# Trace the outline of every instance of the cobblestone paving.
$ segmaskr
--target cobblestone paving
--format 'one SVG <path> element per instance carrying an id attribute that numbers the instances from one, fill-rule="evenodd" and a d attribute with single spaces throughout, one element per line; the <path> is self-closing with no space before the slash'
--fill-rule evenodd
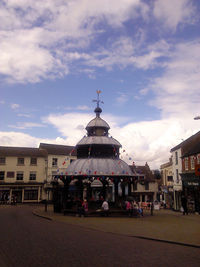
<path id="1" fill-rule="evenodd" d="M 23 206 L 10 207 L 4 208 L 0 208 L 0 267 L 15 267 L 36 267 L 45 266 L 49 267 L 72 266 L 104 266 L 102 267 L 111 266 L 199 266 L 200 258 L 200 250 L 196 248 L 161 243 L 153 241 L 136 239 L 128 236 L 108 233 L 87 229 L 74 225 L 67 224 L 62 222 L 52 221 L 42 219 L 33 215 L 32 212 L 33 207 Z"/>

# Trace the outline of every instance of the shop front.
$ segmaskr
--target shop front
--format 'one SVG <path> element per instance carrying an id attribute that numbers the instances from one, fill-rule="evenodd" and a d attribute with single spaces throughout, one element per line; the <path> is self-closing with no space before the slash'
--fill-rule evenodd
<path id="1" fill-rule="evenodd" d="M 6 196 L 7 201 L 5 202 L 11 202 L 14 198 L 16 203 L 37 202 L 40 202 L 42 197 L 42 184 L 40 185 L 34 185 L 26 184 L 20 185 L 12 184 L 14 185 L 7 184 L 3 184 L 5 185 L 1 185 L 0 190 L 0 196 Z"/>
<path id="2" fill-rule="evenodd" d="M 200 179 L 199 177 L 194 175 L 195 174 L 182 174 L 183 188 L 183 192 L 187 199 L 188 205 L 188 209 L 190 213 L 195 212 L 200 213 Z"/>

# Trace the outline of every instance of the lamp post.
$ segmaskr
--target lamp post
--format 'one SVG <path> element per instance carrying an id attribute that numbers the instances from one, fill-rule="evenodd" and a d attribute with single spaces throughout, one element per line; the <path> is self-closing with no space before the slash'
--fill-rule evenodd
<path id="1" fill-rule="evenodd" d="M 194 120 L 200 120 L 200 116 L 196 116 L 195 118 L 194 116 Z"/>

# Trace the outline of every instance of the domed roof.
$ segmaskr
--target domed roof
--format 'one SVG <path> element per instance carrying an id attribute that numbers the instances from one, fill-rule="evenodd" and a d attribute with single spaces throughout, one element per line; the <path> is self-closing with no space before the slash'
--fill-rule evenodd
<path id="1" fill-rule="evenodd" d="M 90 129 L 88 128 L 98 127 L 110 129 L 110 128 L 106 121 L 105 121 L 99 117 L 95 117 L 94 119 L 90 121 L 86 127 L 86 130 Z"/>
<path id="2" fill-rule="evenodd" d="M 78 159 L 74 161 L 68 166 L 67 171 L 67 175 L 78 176 L 88 175 L 91 176 L 125 176 L 123 177 L 129 176 L 129 177 L 134 175 L 132 171 L 127 163 L 120 159 L 111 159 L 105 158 L 107 159 L 101 158 L 87 158 L 85 159 Z"/>
<path id="3" fill-rule="evenodd" d="M 77 146 L 82 145 L 100 144 L 105 145 L 112 145 L 116 146 L 121 147 L 121 144 L 115 139 L 111 137 L 105 136 L 86 136 L 82 138 L 77 144 Z"/>

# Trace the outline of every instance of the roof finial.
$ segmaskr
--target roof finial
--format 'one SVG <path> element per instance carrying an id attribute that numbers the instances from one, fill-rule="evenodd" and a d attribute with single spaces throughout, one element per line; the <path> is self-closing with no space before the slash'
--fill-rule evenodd
<path id="1" fill-rule="evenodd" d="M 97 91 L 97 99 L 92 101 L 97 103 L 97 106 L 94 111 L 95 112 L 97 117 L 100 117 L 100 112 L 101 114 L 102 110 L 99 106 L 99 102 L 100 103 L 104 104 L 104 102 L 99 99 L 99 95 L 101 92 L 101 90 L 97 90 L 96 93 Z"/>

